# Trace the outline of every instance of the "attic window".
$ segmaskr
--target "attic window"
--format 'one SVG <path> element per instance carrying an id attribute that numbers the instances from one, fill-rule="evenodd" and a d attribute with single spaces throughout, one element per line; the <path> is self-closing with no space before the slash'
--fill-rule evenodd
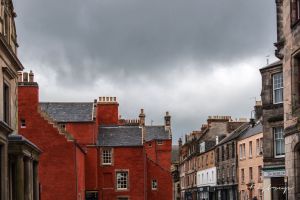
<path id="1" fill-rule="evenodd" d="M 21 119 L 20 124 L 21 124 L 21 128 L 26 128 L 26 120 L 25 119 Z"/>
<path id="2" fill-rule="evenodd" d="M 157 190 L 157 180 L 152 180 L 152 190 Z"/>
<path id="3" fill-rule="evenodd" d="M 59 125 L 61 129 L 66 130 L 66 124 L 62 123 L 60 124 Z"/>
<path id="4" fill-rule="evenodd" d="M 158 142 L 157 140 L 157 145 L 163 145 L 163 141 L 159 140 Z"/>

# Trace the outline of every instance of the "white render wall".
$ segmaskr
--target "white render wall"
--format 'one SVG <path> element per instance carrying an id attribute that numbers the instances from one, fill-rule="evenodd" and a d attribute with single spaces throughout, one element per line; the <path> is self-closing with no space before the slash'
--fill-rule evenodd
<path id="1" fill-rule="evenodd" d="M 214 168 L 211 168 L 203 170 L 197 172 L 197 187 L 210 186 L 215 186 L 217 182 L 216 175 L 216 167 L 212 167 Z"/>

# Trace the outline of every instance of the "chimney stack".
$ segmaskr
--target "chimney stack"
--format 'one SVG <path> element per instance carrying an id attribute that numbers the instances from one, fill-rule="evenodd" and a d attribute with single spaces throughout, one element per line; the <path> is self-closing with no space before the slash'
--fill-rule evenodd
<path id="1" fill-rule="evenodd" d="M 180 137 L 178 141 L 179 146 L 179 150 L 182 146 L 182 139 Z"/>
<path id="2" fill-rule="evenodd" d="M 250 122 L 250 124 L 253 128 L 255 125 L 256 124 L 255 119 L 251 118 L 249 124 Z"/>
<path id="3" fill-rule="evenodd" d="M 141 111 L 139 115 L 139 124 L 141 127 L 145 126 L 145 118 L 144 109 L 141 109 Z"/>
<path id="4" fill-rule="evenodd" d="M 263 111 L 262 106 L 262 102 L 260 101 L 256 101 L 256 104 L 254 108 L 255 112 L 255 119 L 258 120 L 262 117 L 262 109 Z"/>
<path id="5" fill-rule="evenodd" d="M 164 126 L 165 124 L 165 129 L 166 131 L 170 131 L 171 127 L 171 116 L 170 116 L 168 111 L 167 110 L 165 117 L 164 116 L 165 122 Z"/>
<path id="6" fill-rule="evenodd" d="M 25 72 L 23 74 L 23 82 L 28 82 L 28 74 L 29 73 Z"/>
<path id="7" fill-rule="evenodd" d="M 20 70 L 18 73 L 18 82 L 23 82 L 23 81 L 22 78 L 23 80 L 22 76 L 22 72 Z"/>
<path id="8" fill-rule="evenodd" d="M 103 96 L 105 97 L 99 97 L 99 101 L 97 103 L 97 111 L 96 120 L 98 125 L 106 126 L 113 125 L 118 125 L 119 123 L 119 118 L 118 107 L 119 105 L 117 101 L 116 97 L 109 97 Z"/>
<path id="9" fill-rule="evenodd" d="M 32 70 L 30 70 L 29 77 L 29 82 L 34 82 L 34 72 L 33 74 Z"/>

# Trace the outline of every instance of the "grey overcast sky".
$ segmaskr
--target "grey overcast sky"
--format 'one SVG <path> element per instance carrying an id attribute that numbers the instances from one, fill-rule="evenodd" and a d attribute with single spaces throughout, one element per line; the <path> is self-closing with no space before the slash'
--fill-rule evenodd
<path id="1" fill-rule="evenodd" d="M 245 117 L 249 118 L 255 98 L 260 99 L 261 81 L 260 74 L 258 69 L 266 65 L 266 56 L 270 54 L 270 60 L 275 61 L 273 44 L 276 40 L 276 28 L 275 1 L 266 0 L 120 0 L 15 0 L 16 20 L 19 47 L 18 52 L 20 59 L 27 70 L 33 70 L 40 85 L 40 101 L 92 101 L 99 96 L 116 96 L 120 104 L 120 114 L 126 118 L 137 118 L 140 108 L 145 108 L 147 123 L 162 124 L 165 111 L 169 110 L 172 116 L 173 138 L 175 144 L 179 137 L 193 130 L 198 130 L 205 121 L 208 115 L 230 115 L 234 118 Z"/>

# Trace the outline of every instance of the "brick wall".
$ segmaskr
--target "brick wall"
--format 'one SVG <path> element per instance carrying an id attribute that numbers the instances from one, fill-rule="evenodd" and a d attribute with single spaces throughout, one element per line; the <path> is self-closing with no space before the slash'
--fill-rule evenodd
<path id="1" fill-rule="evenodd" d="M 56 128 L 45 119 L 41 115 L 38 111 L 38 87 L 37 86 L 20 86 L 18 91 L 19 121 L 22 119 L 26 121 L 26 128 L 21 128 L 19 123 L 19 133 L 24 136 L 38 146 L 42 150 L 42 154 L 40 157 L 39 170 L 39 174 L 41 186 L 41 200 L 48 200 L 59 199 L 70 200 L 74 200 L 78 195 L 76 191 L 76 185 L 77 181 L 76 176 L 76 153 L 80 157 L 83 152 L 78 150 L 78 148 L 74 142 L 67 140 L 65 135 L 60 134 L 57 128 Z M 82 163 L 79 164 L 78 173 L 83 168 Z M 83 186 L 80 187 L 83 191 Z M 78 162 L 80 162 L 81 158 Z"/>

